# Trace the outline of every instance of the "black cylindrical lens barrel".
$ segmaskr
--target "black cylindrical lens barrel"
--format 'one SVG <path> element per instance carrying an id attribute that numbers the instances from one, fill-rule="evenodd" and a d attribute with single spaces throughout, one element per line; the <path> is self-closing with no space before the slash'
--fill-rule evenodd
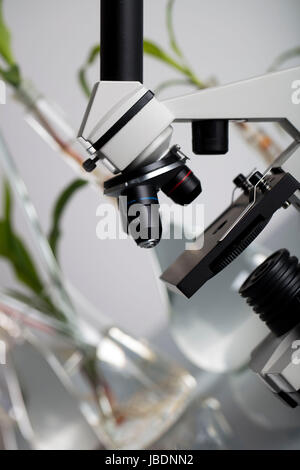
<path id="1" fill-rule="evenodd" d="M 192 124 L 192 140 L 193 152 L 197 155 L 216 155 L 227 154 L 229 147 L 229 122 L 226 120 L 202 120 L 200 121 L 194 121 Z"/>
<path id="2" fill-rule="evenodd" d="M 143 0 L 101 0 L 101 80 L 114 81 L 138 81 L 143 82 Z"/>
<path id="3" fill-rule="evenodd" d="M 126 224 L 125 230 L 135 241 L 139 247 L 146 248 L 153 248 L 159 243 L 162 233 L 162 227 L 159 210 L 159 203 L 156 190 L 153 186 L 147 185 L 140 185 L 128 190 L 123 196 L 127 197 L 123 202 L 121 211 L 126 214 L 124 219 Z"/>
<path id="4" fill-rule="evenodd" d="M 172 179 L 161 188 L 166 195 L 172 199 L 172 201 L 180 205 L 187 205 L 194 201 L 200 194 L 202 190 L 200 181 L 188 167 L 184 166 Z"/>

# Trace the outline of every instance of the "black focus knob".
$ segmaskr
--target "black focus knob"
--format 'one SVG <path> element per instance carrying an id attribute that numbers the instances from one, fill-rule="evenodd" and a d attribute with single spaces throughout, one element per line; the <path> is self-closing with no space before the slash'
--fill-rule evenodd
<path id="1" fill-rule="evenodd" d="M 249 194 L 253 187 L 253 186 L 243 174 L 239 174 L 233 181 L 233 182 L 237 188 L 239 188 L 243 190 L 245 194 Z"/>
<path id="2" fill-rule="evenodd" d="M 87 172 L 91 172 L 95 170 L 97 166 L 96 163 L 97 160 L 93 159 L 86 159 L 88 160 L 84 161 L 83 165 L 82 165 L 85 171 Z"/>
<path id="3" fill-rule="evenodd" d="M 289 253 L 286 249 L 282 249 L 272 255 L 250 275 L 240 289 L 240 294 L 247 299 L 248 303 L 276 336 L 281 336 L 288 332 L 300 323 L 300 266 L 297 257 L 291 257 Z"/>

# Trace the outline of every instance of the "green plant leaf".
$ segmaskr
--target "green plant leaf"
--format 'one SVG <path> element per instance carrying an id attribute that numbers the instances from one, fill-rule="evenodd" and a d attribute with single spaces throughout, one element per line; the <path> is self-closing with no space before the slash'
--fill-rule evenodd
<path id="1" fill-rule="evenodd" d="M 87 184 L 87 181 L 79 179 L 77 179 L 65 188 L 56 201 L 53 212 L 52 221 L 52 225 L 49 236 L 49 242 L 53 252 L 57 258 L 58 245 L 61 237 L 61 225 L 63 216 L 67 207 L 67 206 L 76 192 Z"/>
<path id="2" fill-rule="evenodd" d="M 144 53 L 157 59 L 185 74 L 189 73 L 188 69 L 175 60 L 159 46 L 152 42 L 148 40 L 144 40 Z M 92 47 L 89 53 L 86 61 L 84 65 L 80 68 L 78 78 L 79 78 L 79 82 L 84 93 L 88 97 L 90 96 L 91 90 L 87 80 L 87 71 L 90 65 L 92 65 L 100 53 L 100 45 L 96 45 Z"/>
<path id="3" fill-rule="evenodd" d="M 12 86 L 17 88 L 20 85 L 21 81 L 21 76 L 19 67 L 15 64 L 16 65 L 12 65 L 9 69 L 5 70 L 1 68 L 0 69 L 0 75 L 6 82 Z"/>
<path id="4" fill-rule="evenodd" d="M 0 67 L 0 77 L 13 87 L 18 87 L 21 82 L 21 77 L 20 70 L 17 64 L 16 64 L 11 45 L 11 34 L 5 22 L 3 12 L 3 0 L 0 0 L 0 58 L 6 63 L 8 67 L 7 69 Z"/>
<path id="5" fill-rule="evenodd" d="M 0 256 L 6 259 L 11 265 L 17 278 L 24 284 L 33 291 L 38 294 L 43 290 L 43 286 L 39 279 L 36 269 L 29 253 L 25 245 L 19 237 L 14 233 L 12 225 L 12 215 L 13 207 L 10 189 L 8 183 L 4 183 L 4 190 L 3 198 L 4 204 L 4 219 L 0 221 Z"/>
<path id="6" fill-rule="evenodd" d="M 7 181 L 5 181 L 4 184 L 4 195 L 3 199 L 4 203 L 4 214 L 5 220 L 10 230 L 12 230 L 12 223 L 11 219 L 12 209 L 12 198 L 10 189 L 9 185 Z"/>
<path id="7" fill-rule="evenodd" d="M 4 19 L 3 8 L 3 0 L 0 0 L 0 55 L 7 64 L 11 66 L 15 63 L 15 61 L 12 50 L 11 43 L 11 34 L 6 24 Z"/>
<path id="8" fill-rule="evenodd" d="M 191 85 L 191 84 L 190 80 L 184 79 L 174 79 L 172 80 L 168 80 L 161 83 L 155 88 L 155 94 L 158 95 L 167 89 L 176 86 L 186 86 Z"/>
<path id="9" fill-rule="evenodd" d="M 282 54 L 276 59 L 268 70 L 270 72 L 278 70 L 279 67 L 289 60 L 290 60 L 296 57 L 300 56 L 300 46 L 298 47 L 293 48 L 289 50 L 288 50 Z"/>
<path id="10" fill-rule="evenodd" d="M 182 51 L 179 46 L 176 38 L 174 26 L 173 21 L 173 14 L 174 10 L 175 0 L 168 0 L 166 12 L 166 17 L 167 29 L 171 48 L 176 55 L 180 61 L 176 60 L 166 52 L 159 46 L 153 42 L 148 40 L 144 40 L 144 53 L 164 62 L 168 65 L 174 68 L 186 76 L 191 84 L 195 85 L 197 88 L 201 89 L 206 88 L 205 84 L 199 80 L 192 70 L 187 64 L 186 60 Z"/>
<path id="11" fill-rule="evenodd" d="M 88 56 L 88 58 L 86 64 L 88 65 L 92 65 L 97 58 L 100 54 L 100 44 L 96 44 L 91 50 Z"/>
<path id="12" fill-rule="evenodd" d="M 100 54 L 100 44 L 95 44 L 97 45 L 93 46 L 88 55 L 87 59 L 85 63 L 80 69 L 78 73 L 78 75 L 79 83 L 85 95 L 89 98 L 91 93 L 91 90 L 89 84 L 88 85 L 87 74 L 88 68 L 92 65 Z"/>
<path id="13" fill-rule="evenodd" d="M 182 65 L 174 59 L 166 52 L 159 46 L 153 42 L 145 39 L 144 42 L 144 53 L 157 59 L 178 70 L 183 73 L 187 74 L 187 70 L 186 67 Z"/>
<path id="14" fill-rule="evenodd" d="M 78 73 L 78 77 L 79 83 L 81 87 L 83 92 L 87 98 L 89 98 L 91 94 L 91 90 L 89 85 L 87 81 L 86 73 L 86 69 L 85 68 L 81 68 Z"/>
<path id="15" fill-rule="evenodd" d="M 197 88 L 201 89 L 205 88 L 205 84 L 198 79 L 190 68 L 174 59 L 171 55 L 164 51 L 160 46 L 149 40 L 144 39 L 144 53 L 162 62 L 180 72 L 188 78 L 191 84 L 195 85 Z M 78 75 L 79 84 L 83 91 L 86 97 L 90 97 L 91 89 L 87 79 L 87 72 L 89 67 L 93 64 L 100 53 L 100 44 L 95 44 L 97 45 L 93 46 L 88 55 L 85 63 L 80 69 Z"/>
<path id="16" fill-rule="evenodd" d="M 157 59 L 176 69 L 177 70 L 186 75 L 190 75 L 190 71 L 184 66 L 175 60 L 159 46 L 152 42 L 148 40 L 144 40 L 144 53 Z M 91 90 L 87 80 L 87 71 L 89 66 L 93 64 L 97 57 L 100 53 L 100 45 L 96 45 L 92 47 L 89 53 L 86 61 L 84 65 L 80 68 L 78 76 L 81 87 L 86 96 L 90 96 Z"/>
<path id="17" fill-rule="evenodd" d="M 0 256 L 8 262 L 11 266 L 17 279 L 33 293 L 32 297 L 25 294 L 20 294 L 27 298 L 28 304 L 40 309 L 43 312 L 62 321 L 66 321 L 65 315 L 61 312 L 52 304 L 51 300 L 48 296 L 43 284 L 40 279 L 29 251 L 22 239 L 14 232 L 12 219 L 13 209 L 13 201 L 9 184 L 5 181 L 3 193 L 3 218 L 0 222 Z"/>
<path id="18" fill-rule="evenodd" d="M 24 303 L 30 307 L 35 309 L 42 313 L 47 315 L 61 322 L 66 323 L 67 319 L 64 314 L 54 307 L 50 300 L 46 296 L 40 295 L 34 295 L 30 296 L 18 291 L 14 290 L 9 290 L 8 293 L 14 298 Z"/>
<path id="19" fill-rule="evenodd" d="M 175 0 L 169 0 L 167 4 L 166 17 L 168 34 L 169 34 L 170 45 L 175 54 L 182 59 L 183 59 L 183 55 L 181 49 L 179 48 L 175 33 L 173 22 L 173 15 Z"/>
<path id="20" fill-rule="evenodd" d="M 8 225 L 6 221 L 0 221 L 0 256 L 6 259 L 11 265 L 17 278 L 25 285 L 39 295 L 43 289 L 43 286 L 39 279 L 38 275 L 28 251 L 25 245 L 20 238 L 9 230 Z"/>
<path id="21" fill-rule="evenodd" d="M 180 72 L 188 78 L 192 84 L 196 86 L 200 89 L 205 88 L 205 84 L 198 79 L 193 72 L 188 66 L 180 64 L 179 62 L 174 59 L 166 52 L 159 46 L 153 42 L 148 40 L 144 40 L 144 53 L 154 58 L 163 62 L 167 65 L 170 66 Z"/>

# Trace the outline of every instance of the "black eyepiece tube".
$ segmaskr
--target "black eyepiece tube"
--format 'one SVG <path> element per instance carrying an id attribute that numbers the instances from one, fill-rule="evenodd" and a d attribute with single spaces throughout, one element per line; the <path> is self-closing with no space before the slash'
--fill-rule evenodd
<path id="1" fill-rule="evenodd" d="M 143 0 L 101 0 L 101 80 L 114 81 L 138 81 L 143 82 Z"/>

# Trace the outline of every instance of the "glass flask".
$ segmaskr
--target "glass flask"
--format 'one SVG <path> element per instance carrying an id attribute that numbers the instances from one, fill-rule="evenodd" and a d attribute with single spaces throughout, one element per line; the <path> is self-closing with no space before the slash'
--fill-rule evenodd
<path id="1" fill-rule="evenodd" d="M 167 290 L 170 322 L 173 337 L 178 347 L 192 363 L 205 370 L 218 373 L 222 373 L 238 369 L 247 364 L 252 350 L 268 333 L 266 326 L 256 317 L 238 293 L 240 286 L 249 275 L 269 254 L 268 250 L 258 244 L 254 243 L 222 272 L 207 282 L 190 300 L 182 296 Z M 179 255 L 185 249 L 185 240 L 175 239 L 163 240 L 155 249 L 158 262 L 162 271 L 166 269 Z M 171 233 L 175 232 L 171 228 Z"/>
<path id="2" fill-rule="evenodd" d="M 99 443 L 106 448 L 121 449 L 136 449 L 148 447 L 162 435 L 180 416 L 186 408 L 193 395 L 195 387 L 195 380 L 189 373 L 155 351 L 146 343 L 136 339 L 116 327 L 67 282 L 60 270 L 41 228 L 36 212 L 3 138 L 0 135 L 0 161 L 2 169 L 25 216 L 27 222 L 22 225 L 22 234 L 26 239 L 43 289 L 33 294 L 13 278 L 9 291 L 2 290 L 0 297 L 0 310 L 5 316 L 22 325 L 20 337 L 21 343 L 14 342 L 15 360 L 18 360 L 17 374 L 25 381 L 27 376 L 38 381 L 41 387 L 40 393 L 35 393 L 32 405 L 35 418 L 51 422 L 52 418 L 51 410 L 46 414 L 34 412 L 34 401 L 40 403 L 41 393 L 46 394 L 40 382 L 40 373 L 30 375 L 27 369 L 31 361 L 26 361 L 22 348 L 29 344 L 48 365 L 70 396 L 74 398 L 86 422 Z M 24 396 L 30 397 L 30 393 L 25 390 L 30 388 L 30 384 L 25 385 Z M 47 447 L 47 442 L 37 441 L 37 446 Z M 41 436 L 40 426 L 37 434 Z M 21 345 L 24 338 L 25 346 Z"/>
<path id="3" fill-rule="evenodd" d="M 132 449 L 146 448 L 150 450 L 224 450 L 236 447 L 236 438 L 218 400 L 207 396 L 209 388 L 223 389 L 220 377 L 207 377 L 208 373 L 201 373 L 196 390 L 194 378 L 155 352 L 145 342 L 137 341 L 115 328 L 109 328 L 98 344 L 95 337 L 89 344 L 81 342 L 68 331 L 64 325 L 0 292 L 0 323 L 7 334 L 11 334 L 10 359 L 9 365 L 18 381 L 18 393 L 8 398 L 7 415 L 25 417 L 26 427 L 19 426 L 16 431 L 17 448 L 48 449 L 101 449 L 105 448 Z M 86 366 L 86 358 L 95 356 L 95 347 L 97 356 L 96 367 L 90 360 Z M 16 408 L 25 412 L 15 412 Z"/>
<path id="4" fill-rule="evenodd" d="M 0 324 L 5 332 L 10 335 L 10 362 L 1 370 L 8 375 L 8 365 L 18 383 L 18 392 L 8 396 L 7 415 L 20 417 L 15 424 L 15 448 L 48 449 L 98 449 L 102 448 L 168 450 L 224 450 L 232 448 L 233 434 L 231 428 L 218 400 L 207 396 L 207 389 L 215 384 L 216 380 L 202 373 L 195 389 L 195 380 L 176 365 L 150 349 L 147 343 L 135 340 L 114 327 L 107 329 L 107 333 L 97 340 L 93 331 L 89 344 L 83 343 L 71 334 L 65 326 L 0 291 Z M 97 354 L 97 362 L 87 359 L 92 358 Z"/>
<path id="5" fill-rule="evenodd" d="M 18 323 L 20 330 L 19 341 L 15 345 L 12 353 L 25 394 L 35 397 L 35 405 L 41 412 L 33 411 L 32 426 L 38 436 L 37 446 L 43 448 L 57 446 L 54 429 L 52 429 L 53 435 L 45 437 L 45 429 L 41 428 L 41 421 L 50 414 L 50 421 L 56 419 L 57 410 L 47 409 L 47 403 L 42 405 L 45 391 L 41 381 L 45 381 L 51 390 L 51 394 L 57 394 L 56 400 L 58 404 L 61 394 L 52 385 L 53 379 L 42 373 L 42 363 L 45 362 L 71 397 L 75 398 L 81 412 L 103 447 L 113 449 L 139 449 L 149 446 L 168 430 L 179 418 L 190 402 L 195 384 L 195 380 L 181 368 L 153 350 L 146 342 L 137 340 L 115 327 L 107 328 L 96 335 L 94 330 L 86 334 L 85 341 L 78 337 L 65 325 L 47 317 L 31 307 L 3 293 L 0 296 L 0 312 Z M 41 358 L 38 362 L 28 350 L 28 345 Z M 42 398 L 38 393 L 38 386 L 41 386 Z M 64 410 L 60 404 L 60 413 L 64 415 Z M 41 411 L 46 405 L 46 412 Z M 90 342 L 86 340 L 90 334 Z M 76 426 L 74 432 L 76 437 Z"/>

